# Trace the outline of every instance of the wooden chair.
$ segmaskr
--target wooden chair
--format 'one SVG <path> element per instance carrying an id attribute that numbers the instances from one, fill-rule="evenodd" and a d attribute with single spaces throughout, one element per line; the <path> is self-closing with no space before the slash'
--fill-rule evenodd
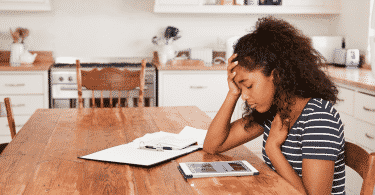
<path id="1" fill-rule="evenodd" d="M 10 98 L 4 98 L 4 102 L 0 102 L 0 117 L 7 117 L 12 139 L 16 136 L 16 131 L 15 124 L 13 116 L 12 111 L 10 100 Z M 0 155 L 2 152 L 8 144 L 9 143 L 3 143 L 1 144 L 0 145 Z"/>
<path id="2" fill-rule="evenodd" d="M 357 172 L 363 179 L 363 181 L 361 189 L 361 195 L 372 195 L 373 193 L 374 188 L 375 184 L 375 152 L 370 154 L 365 150 L 359 146 L 353 143 L 346 141 L 345 144 L 345 164 Z"/>
<path id="3" fill-rule="evenodd" d="M 81 70 L 80 61 L 76 60 L 77 75 L 78 95 L 78 104 L 79 108 L 83 108 L 82 87 L 87 87 L 85 88 L 92 91 L 92 107 L 96 107 L 95 99 L 94 90 L 99 90 L 101 94 L 100 95 L 100 107 L 103 108 L 103 91 L 109 91 L 109 106 L 112 107 L 113 103 L 112 92 L 117 90 L 118 98 L 116 107 L 121 107 L 120 98 L 122 92 L 136 89 L 136 87 L 139 87 L 138 107 L 143 107 L 144 93 L 145 80 L 145 76 L 146 60 L 142 60 L 141 65 L 141 71 L 136 71 L 122 70 L 110 67 L 111 68 L 104 68 L 100 70 L 96 68 L 92 70 L 88 71 Z"/>

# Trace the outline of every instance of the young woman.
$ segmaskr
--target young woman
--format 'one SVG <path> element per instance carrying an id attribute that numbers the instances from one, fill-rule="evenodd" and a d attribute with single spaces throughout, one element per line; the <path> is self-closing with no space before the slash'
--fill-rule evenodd
<path id="1" fill-rule="evenodd" d="M 294 186 L 298 190 L 304 194 L 345 194 L 344 131 L 340 116 L 333 106 L 336 102 L 338 92 L 334 84 L 322 70 L 324 60 L 312 46 L 310 39 L 285 21 L 271 17 L 261 18 L 257 23 L 255 31 L 240 38 L 234 48 L 234 54 L 228 61 L 228 79 L 229 91 L 222 106 L 210 125 L 204 144 L 204 151 L 213 154 L 223 152 L 263 135 L 263 145 L 262 154 L 266 164 Z M 246 111 L 242 118 L 232 123 L 230 121 L 235 106 L 240 96 L 245 101 Z"/>

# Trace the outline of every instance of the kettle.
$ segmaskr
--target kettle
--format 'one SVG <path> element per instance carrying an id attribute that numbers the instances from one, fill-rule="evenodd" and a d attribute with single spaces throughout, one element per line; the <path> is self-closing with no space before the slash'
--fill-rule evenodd
<path id="1" fill-rule="evenodd" d="M 36 53 L 32 54 L 28 51 L 26 50 L 20 55 L 20 59 L 21 63 L 32 64 L 34 62 L 37 55 Z"/>

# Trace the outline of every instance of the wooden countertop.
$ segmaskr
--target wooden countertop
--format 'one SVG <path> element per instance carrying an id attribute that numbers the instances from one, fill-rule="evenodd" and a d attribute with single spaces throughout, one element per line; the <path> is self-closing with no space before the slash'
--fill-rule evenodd
<path id="1" fill-rule="evenodd" d="M 361 88 L 375 92 L 375 74 L 369 69 L 362 69 L 364 68 L 359 69 L 355 69 L 341 68 L 329 66 L 327 70 L 328 74 L 332 77 L 335 82 L 340 83 L 351 86 Z"/>
<path id="2" fill-rule="evenodd" d="M 10 66 L 9 62 L 10 56 L 10 51 L 0 51 L 0 71 L 47 71 L 54 63 L 54 61 L 52 51 L 30 51 L 31 54 L 37 53 L 37 56 L 33 64 L 22 64 L 22 65 L 18 67 L 14 67 Z"/>
<path id="3" fill-rule="evenodd" d="M 335 82 L 340 83 L 347 85 L 352 85 L 350 86 L 361 88 L 375 92 L 375 74 L 371 73 L 371 69 L 366 68 L 354 69 L 343 68 L 331 66 L 328 65 L 327 72 L 332 78 Z M 159 71 L 178 70 L 227 70 L 226 64 L 214 65 L 209 67 L 205 66 L 203 62 L 198 60 L 186 60 L 182 61 L 180 60 L 176 60 L 169 62 L 164 66 L 158 65 L 160 64 L 153 60 L 153 64 L 156 66 Z"/>

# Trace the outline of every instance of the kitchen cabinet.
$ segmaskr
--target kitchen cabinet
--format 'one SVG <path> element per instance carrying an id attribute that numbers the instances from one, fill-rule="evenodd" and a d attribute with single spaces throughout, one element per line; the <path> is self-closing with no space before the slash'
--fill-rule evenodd
<path id="1" fill-rule="evenodd" d="M 369 152 L 375 152 L 375 92 L 342 84 L 338 84 L 340 102 L 334 106 L 339 112 L 341 118 L 344 125 L 345 139 L 349 141 L 353 142 L 359 145 L 365 149 Z"/>
<path id="2" fill-rule="evenodd" d="M 196 106 L 212 118 L 215 117 L 226 97 L 228 90 L 229 90 L 227 82 L 227 74 L 226 70 L 162 70 L 158 72 L 159 83 L 158 92 L 159 96 L 158 103 L 159 106 L 185 106 L 192 105 Z M 239 119 L 241 116 L 241 100 L 237 104 L 231 120 L 233 121 Z"/>
<path id="3" fill-rule="evenodd" d="M 0 71 L 0 101 L 3 101 L 5 97 L 9 97 L 11 101 L 12 108 L 16 126 L 16 131 L 18 132 L 36 110 L 40 108 L 49 108 L 48 97 L 48 89 L 49 91 L 48 82 L 48 71 Z M 7 118 L 2 116 L 0 119 L 0 143 L 10 142 L 11 138 Z"/>
<path id="4" fill-rule="evenodd" d="M 189 1 L 192 3 L 186 3 L 179 1 L 176 2 L 164 0 L 155 0 L 154 13 L 189 13 L 196 14 L 194 13 L 217 14 L 339 14 L 341 10 L 341 0 L 283 0 L 282 5 L 278 6 L 268 5 L 256 5 L 258 4 L 250 5 L 203 5 L 205 4 L 198 1 Z M 200 0 L 204 2 L 206 1 Z"/>
<path id="5" fill-rule="evenodd" d="M 375 92 L 339 83 L 337 83 L 339 91 L 339 95 L 338 96 L 340 100 L 334 107 L 338 110 L 342 121 L 344 125 L 344 132 L 345 140 L 359 145 L 370 153 L 375 151 Z M 346 194 L 350 195 L 359 194 L 360 192 L 363 180 L 354 170 L 347 166 L 346 167 Z M 375 195 L 375 190 L 373 194 Z"/>
<path id="6" fill-rule="evenodd" d="M 50 11 L 51 9 L 51 5 L 50 0 L 0 0 L 0 10 L 19 11 Z"/>

